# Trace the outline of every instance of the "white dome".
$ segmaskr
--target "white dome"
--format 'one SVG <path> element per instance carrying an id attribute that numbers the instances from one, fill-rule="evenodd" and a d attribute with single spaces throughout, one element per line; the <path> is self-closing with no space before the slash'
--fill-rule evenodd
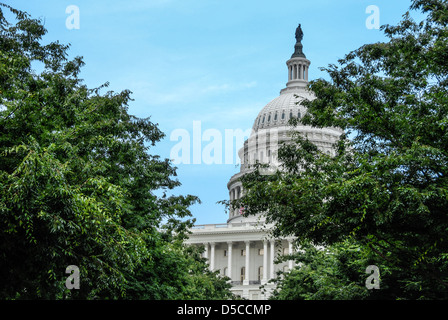
<path id="1" fill-rule="evenodd" d="M 267 104 L 259 113 L 254 122 L 252 129 L 257 132 L 260 129 L 269 128 L 288 125 L 288 122 L 291 117 L 297 117 L 301 118 L 306 112 L 306 108 L 299 103 L 305 99 L 312 100 L 312 96 L 303 90 L 288 90 L 290 91 L 283 92 L 276 98 Z"/>
<path id="2" fill-rule="evenodd" d="M 302 52 L 301 38 L 296 36 L 297 41 L 294 53 L 286 63 L 288 70 L 288 81 L 285 88 L 280 91 L 280 95 L 271 101 L 260 111 L 255 119 L 250 136 L 244 143 L 238 154 L 241 160 L 240 172 L 232 176 L 227 185 L 231 201 L 239 199 L 244 193 L 240 179 L 241 176 L 253 169 L 252 165 L 258 162 L 270 165 L 263 174 L 270 174 L 279 168 L 278 150 L 281 143 L 288 143 L 292 138 L 290 134 L 292 130 L 300 133 L 316 145 L 321 151 L 330 155 L 334 154 L 333 143 L 336 142 L 342 131 L 336 128 L 317 128 L 300 124 L 294 127 L 289 124 L 290 118 L 301 118 L 308 112 L 302 101 L 315 99 L 314 94 L 308 90 L 308 75 L 310 62 Z M 242 217 L 239 210 L 231 208 L 228 222 L 248 222 L 263 218 L 260 214 L 253 217 Z"/>

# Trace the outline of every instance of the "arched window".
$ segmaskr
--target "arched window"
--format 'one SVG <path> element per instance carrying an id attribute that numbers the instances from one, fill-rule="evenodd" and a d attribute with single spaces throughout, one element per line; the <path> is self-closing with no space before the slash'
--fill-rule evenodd
<path id="1" fill-rule="evenodd" d="M 263 119 L 262 122 L 264 125 L 265 119 L 265 115 L 263 115 Z"/>
<path id="2" fill-rule="evenodd" d="M 274 121 L 277 121 L 277 111 L 274 116 Z"/>
<path id="3" fill-rule="evenodd" d="M 285 118 L 285 113 L 283 110 L 281 118 L 283 121 Z"/>
<path id="4" fill-rule="evenodd" d="M 271 114 L 269 114 L 268 117 L 268 122 L 270 122 L 271 118 Z"/>

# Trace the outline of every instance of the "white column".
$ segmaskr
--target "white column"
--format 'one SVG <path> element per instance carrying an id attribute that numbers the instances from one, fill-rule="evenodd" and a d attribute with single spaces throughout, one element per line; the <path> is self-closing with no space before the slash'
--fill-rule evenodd
<path id="1" fill-rule="evenodd" d="M 210 266 L 210 270 L 213 271 L 214 271 L 214 267 L 215 253 L 215 243 L 213 242 L 210 243 L 211 249 Z"/>
<path id="2" fill-rule="evenodd" d="M 234 187 L 231 191 L 232 194 L 231 199 L 231 200 L 235 200 L 235 190 Z M 235 217 L 236 212 L 235 214 L 235 209 L 233 209 L 232 206 L 230 209 L 232 218 L 234 215 Z"/>
<path id="3" fill-rule="evenodd" d="M 275 247 L 275 240 L 271 240 L 270 243 L 270 279 L 273 279 L 274 277 L 274 265 Z"/>
<path id="4" fill-rule="evenodd" d="M 232 281 L 232 241 L 228 241 L 228 253 L 227 251 L 228 257 L 228 268 L 227 266 L 228 275 L 227 275 Z"/>
<path id="5" fill-rule="evenodd" d="M 243 282 L 243 285 L 249 285 L 249 280 L 250 272 L 249 274 L 250 264 L 250 241 L 245 241 L 246 246 L 246 250 L 245 269 L 245 278 Z"/>
<path id="6" fill-rule="evenodd" d="M 263 277 L 261 283 L 262 284 L 263 284 L 267 283 L 267 267 L 268 269 L 267 263 L 268 245 L 267 240 L 264 240 L 263 243 Z"/>
<path id="7" fill-rule="evenodd" d="M 207 259 L 208 261 L 208 243 L 205 243 L 203 244 L 205 248 L 203 255 L 203 257 Z"/>
<path id="8" fill-rule="evenodd" d="M 293 254 L 293 248 L 292 241 L 290 238 L 288 241 L 289 246 L 288 251 L 290 255 Z M 293 259 L 289 260 L 289 266 L 288 264 L 289 270 L 292 270 L 293 266 L 293 260 L 291 260 Z"/>

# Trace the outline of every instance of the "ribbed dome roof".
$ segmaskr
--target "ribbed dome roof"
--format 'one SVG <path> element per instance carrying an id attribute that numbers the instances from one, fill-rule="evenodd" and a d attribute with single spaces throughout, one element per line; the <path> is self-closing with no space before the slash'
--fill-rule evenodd
<path id="1" fill-rule="evenodd" d="M 279 96 L 268 103 L 260 112 L 256 118 L 253 126 L 253 130 L 256 131 L 263 128 L 269 128 L 286 125 L 291 117 L 303 117 L 307 109 L 299 103 L 305 99 L 311 99 L 311 96 L 302 90 L 290 90 L 292 91 L 282 92 Z"/>

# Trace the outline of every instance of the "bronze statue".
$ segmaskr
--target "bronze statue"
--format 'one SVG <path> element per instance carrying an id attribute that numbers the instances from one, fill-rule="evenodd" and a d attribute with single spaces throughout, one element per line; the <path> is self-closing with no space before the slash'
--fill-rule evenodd
<path id="1" fill-rule="evenodd" d="M 301 24 L 300 23 L 296 30 L 295 37 L 297 42 L 300 43 L 302 41 L 303 37 L 303 32 L 301 28 Z"/>
<path id="2" fill-rule="evenodd" d="M 301 26 L 301 24 L 298 26 L 295 33 L 296 43 L 294 47 L 294 52 L 291 58 L 297 57 L 301 57 L 306 58 L 306 57 L 302 50 L 303 46 L 301 42 L 303 38 L 303 32 Z"/>

